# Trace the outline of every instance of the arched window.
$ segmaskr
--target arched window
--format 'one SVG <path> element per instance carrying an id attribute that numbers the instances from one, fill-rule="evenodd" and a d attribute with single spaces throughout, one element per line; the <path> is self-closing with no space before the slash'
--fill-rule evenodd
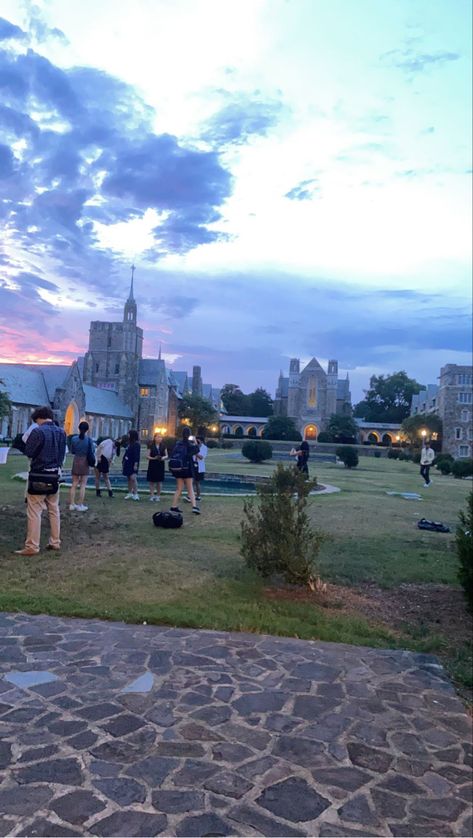
<path id="1" fill-rule="evenodd" d="M 256 428 L 252 426 L 247 429 L 247 436 L 253 438 L 255 438 L 257 434 L 256 432 Z"/>
<path id="2" fill-rule="evenodd" d="M 316 407 L 317 401 L 317 382 L 315 377 L 311 376 L 309 379 L 307 389 L 307 403 L 308 407 Z"/>
<path id="3" fill-rule="evenodd" d="M 234 433 L 236 437 L 243 437 L 244 434 L 243 429 L 241 426 L 236 426 L 234 430 Z"/>

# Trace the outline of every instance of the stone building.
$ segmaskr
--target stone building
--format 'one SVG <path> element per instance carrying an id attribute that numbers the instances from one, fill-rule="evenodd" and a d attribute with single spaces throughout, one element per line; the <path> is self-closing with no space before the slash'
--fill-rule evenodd
<path id="1" fill-rule="evenodd" d="M 289 376 L 285 377 L 280 373 L 276 393 L 274 411 L 276 415 L 287 416 L 293 419 L 299 431 L 305 439 L 316 439 L 319 433 L 325 429 L 332 414 L 351 415 L 351 396 L 348 376 L 344 379 L 338 378 L 338 363 L 335 359 L 328 362 L 328 369 L 326 373 L 315 357 L 301 371 L 299 358 L 290 359 Z"/>
<path id="2" fill-rule="evenodd" d="M 449 453 L 456 458 L 472 457 L 473 453 L 473 424 L 472 420 L 473 406 L 473 366 L 467 366 L 452 364 L 448 364 L 441 368 L 438 385 L 431 384 L 419 393 L 413 396 L 411 404 L 411 415 L 437 414 L 442 421 L 442 451 Z"/>

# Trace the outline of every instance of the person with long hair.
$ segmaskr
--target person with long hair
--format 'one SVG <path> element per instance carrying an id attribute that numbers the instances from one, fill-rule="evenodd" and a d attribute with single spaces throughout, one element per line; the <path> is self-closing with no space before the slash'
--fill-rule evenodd
<path id="1" fill-rule="evenodd" d="M 73 456 L 71 472 L 72 481 L 69 496 L 69 507 L 70 511 L 86 512 L 88 508 L 84 503 L 85 493 L 89 472 L 89 464 L 93 458 L 95 463 L 94 447 L 92 441 L 88 436 L 89 424 L 85 421 L 81 421 L 78 426 L 79 430 L 79 434 L 72 437 L 70 447 L 70 451 Z M 79 491 L 79 503 L 76 505 L 75 498 L 77 488 Z"/>
<path id="2" fill-rule="evenodd" d="M 193 485 L 194 468 L 193 467 L 193 456 L 198 453 L 199 448 L 194 437 L 191 436 L 189 427 L 184 426 L 182 430 L 182 438 L 176 443 L 169 461 L 169 465 L 171 472 L 176 479 L 176 487 L 170 511 L 175 512 L 182 512 L 178 507 L 179 499 L 184 488 L 186 488 L 188 496 L 192 504 L 192 512 L 195 514 L 200 514 L 200 510 L 196 503 L 195 495 Z"/>
<path id="3" fill-rule="evenodd" d="M 165 461 L 169 455 L 164 444 L 162 434 L 155 433 L 152 441 L 148 447 L 147 460 L 148 458 L 147 481 L 149 482 L 150 492 L 149 500 L 159 502 L 161 499 L 161 489 L 165 474 L 164 475 Z"/>
<path id="4" fill-rule="evenodd" d="M 136 501 L 141 500 L 138 494 L 137 477 L 140 459 L 140 449 L 139 436 L 137 430 L 130 430 L 128 436 L 128 443 L 122 461 L 122 474 L 127 477 L 128 483 L 128 493 L 124 498 Z"/>

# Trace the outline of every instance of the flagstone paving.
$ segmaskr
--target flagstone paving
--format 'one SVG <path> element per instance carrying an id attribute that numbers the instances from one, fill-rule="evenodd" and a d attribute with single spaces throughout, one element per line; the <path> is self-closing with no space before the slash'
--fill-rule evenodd
<path id="1" fill-rule="evenodd" d="M 471 836 L 471 728 L 469 718 L 437 659 L 427 655 L 254 635 L 130 625 L 40 616 L 0 614 L 0 836 L 232 836 Z"/>

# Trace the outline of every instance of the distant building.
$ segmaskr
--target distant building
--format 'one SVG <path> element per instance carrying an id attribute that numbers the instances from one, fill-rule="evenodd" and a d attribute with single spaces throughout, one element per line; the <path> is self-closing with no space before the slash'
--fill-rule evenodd
<path id="1" fill-rule="evenodd" d="M 430 384 L 419 393 L 413 396 L 411 404 L 411 415 L 436 414 L 442 421 L 442 450 L 457 458 L 471 457 L 473 453 L 473 424 L 472 420 L 473 404 L 473 366 L 462 366 L 454 364 L 448 364 L 440 369 L 439 385 Z"/>
<path id="2" fill-rule="evenodd" d="M 351 415 L 352 410 L 349 378 L 338 379 L 338 363 L 335 359 L 328 362 L 328 369 L 326 373 L 315 357 L 300 371 L 300 359 L 294 358 L 290 360 L 289 376 L 285 377 L 280 373 L 276 393 L 274 411 L 275 415 L 287 416 L 293 419 L 298 430 L 305 439 L 316 439 L 319 433 L 325 429 L 332 414 Z"/>

